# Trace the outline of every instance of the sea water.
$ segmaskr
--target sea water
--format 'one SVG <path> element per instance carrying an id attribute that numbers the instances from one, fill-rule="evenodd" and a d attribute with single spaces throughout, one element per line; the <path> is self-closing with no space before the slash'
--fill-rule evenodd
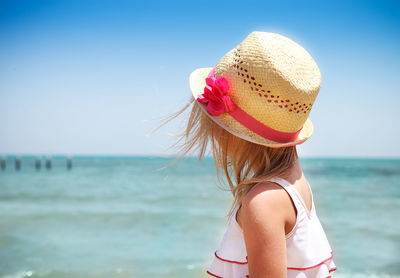
<path id="1" fill-rule="evenodd" d="M 72 169 L 67 170 L 65 157 L 53 157 L 51 169 L 34 169 L 35 157 L 22 157 L 20 171 L 15 170 L 13 157 L 8 157 L 6 169 L 0 171 L 0 278 L 32 277 L 61 278 L 166 277 L 209 277 L 205 272 L 226 229 L 226 216 L 233 197 L 225 185 L 219 185 L 212 159 L 208 158 L 201 162 L 192 157 L 165 168 L 174 159 L 154 157 L 72 157 Z M 319 159 L 303 158 L 301 164 L 313 191 L 316 210 L 332 247 L 337 268 L 331 277 L 400 277 L 400 160 L 368 159 Z"/>

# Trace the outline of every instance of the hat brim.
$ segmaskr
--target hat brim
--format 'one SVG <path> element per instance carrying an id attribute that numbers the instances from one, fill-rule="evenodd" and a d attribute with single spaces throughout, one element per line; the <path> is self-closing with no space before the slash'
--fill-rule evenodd
<path id="1" fill-rule="evenodd" d="M 210 115 L 207 111 L 207 105 L 199 102 L 198 103 L 205 113 L 215 122 L 223 128 L 232 134 L 245 140 L 258 144 L 270 147 L 276 147 L 274 148 L 284 147 L 301 144 L 309 138 L 313 132 L 313 124 L 308 117 L 303 126 L 303 127 L 296 140 L 292 141 L 293 142 L 281 143 L 277 142 L 267 139 L 256 134 L 251 131 L 231 117 L 228 113 L 224 113 L 224 117 Z M 190 87 L 192 94 L 195 99 L 204 92 L 204 87 L 207 85 L 205 80 L 212 69 L 211 66 L 207 68 L 200 68 L 193 71 L 190 75 L 189 79 Z M 245 135 L 250 133 L 250 131 L 251 136 Z"/>

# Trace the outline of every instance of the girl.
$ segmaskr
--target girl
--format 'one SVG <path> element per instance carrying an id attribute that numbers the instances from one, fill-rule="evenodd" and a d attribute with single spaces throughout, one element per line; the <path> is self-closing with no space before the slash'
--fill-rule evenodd
<path id="1" fill-rule="evenodd" d="M 212 277 L 237 278 L 329 277 L 336 267 L 333 261 L 333 252 L 317 216 L 311 189 L 302 171 L 295 146 L 304 143 L 313 133 L 313 126 L 308 116 L 319 91 L 321 83 L 321 75 L 316 63 L 305 49 L 288 38 L 278 34 L 263 32 L 252 32 L 236 47 L 230 51 L 212 68 L 203 68 L 195 70 L 190 76 L 190 86 L 193 96 L 190 103 L 169 120 L 183 112 L 189 105 L 193 104 L 186 130 L 181 139 L 185 139 L 183 146 L 183 155 L 194 149 L 198 149 L 199 160 L 203 157 L 210 142 L 219 178 L 221 168 L 227 179 L 234 198 L 229 215 L 229 224 L 219 247 L 215 252 L 212 263 L 206 271 Z"/>

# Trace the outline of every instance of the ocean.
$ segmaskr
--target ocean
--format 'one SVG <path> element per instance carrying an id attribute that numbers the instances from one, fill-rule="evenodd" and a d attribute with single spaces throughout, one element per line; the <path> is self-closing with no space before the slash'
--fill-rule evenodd
<path id="1" fill-rule="evenodd" d="M 140 277 L 151 278 L 210 277 L 205 272 L 210 263 L 226 228 L 226 217 L 232 198 L 227 186 L 218 184 L 214 165 L 211 157 L 199 162 L 196 158 L 189 158 L 167 167 L 173 159 L 157 157 L 120 157 L 72 156 L 72 169 L 67 170 L 65 157 L 53 156 L 51 169 L 35 169 L 35 157 L 25 156 L 21 157 L 21 168 L 17 171 L 14 166 L 14 158 L 9 156 L 5 170 L 0 170 L 0 278 L 34 277 L 47 278 L 87 278 Z M 400 159 L 302 158 L 300 162 L 313 191 L 316 210 L 332 247 L 337 268 L 331 277 L 400 277 L 400 168 Z"/>

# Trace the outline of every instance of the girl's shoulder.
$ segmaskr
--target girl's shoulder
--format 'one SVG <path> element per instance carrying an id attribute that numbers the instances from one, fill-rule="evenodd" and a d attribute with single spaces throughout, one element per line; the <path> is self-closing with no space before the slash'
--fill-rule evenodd
<path id="1" fill-rule="evenodd" d="M 291 198 L 283 187 L 272 181 L 265 181 L 254 186 L 244 197 L 241 204 L 238 209 L 236 218 L 239 225 L 243 229 L 242 223 L 243 223 L 242 219 L 269 219 L 270 223 L 273 218 L 278 223 L 285 224 L 290 216 L 291 208 Z"/>

